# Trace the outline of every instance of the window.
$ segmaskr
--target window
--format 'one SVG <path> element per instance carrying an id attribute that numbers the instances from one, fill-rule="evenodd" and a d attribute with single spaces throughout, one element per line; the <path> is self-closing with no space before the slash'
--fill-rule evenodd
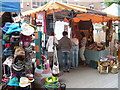
<path id="1" fill-rule="evenodd" d="M 89 4 L 89 8 L 92 9 L 94 9 L 94 4 L 92 3 L 93 4 Z"/>
<path id="2" fill-rule="evenodd" d="M 39 6 L 39 2 L 32 2 L 32 8 L 38 8 Z"/>
<path id="3" fill-rule="evenodd" d="M 106 8 L 106 6 L 104 2 L 101 2 L 100 5 L 101 10 L 102 9 Z"/>

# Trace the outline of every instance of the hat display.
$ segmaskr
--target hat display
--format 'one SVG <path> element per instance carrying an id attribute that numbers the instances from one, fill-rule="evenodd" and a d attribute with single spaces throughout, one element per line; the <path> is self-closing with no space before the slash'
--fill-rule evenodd
<path id="1" fill-rule="evenodd" d="M 15 64 L 12 65 L 13 69 L 17 71 L 20 71 L 24 69 L 24 65 L 23 61 L 18 60 Z"/>
<path id="2" fill-rule="evenodd" d="M 10 56 L 3 62 L 4 65 L 8 65 L 10 68 L 13 62 L 14 62 L 14 58 L 11 56 Z"/>
<path id="3" fill-rule="evenodd" d="M 13 24 L 9 22 L 8 21 L 2 29 L 2 31 L 7 32 L 9 28 L 10 24 L 11 25 Z"/>
<path id="4" fill-rule="evenodd" d="M 17 25 L 13 24 L 11 26 L 10 24 L 8 31 L 7 30 L 6 34 L 10 34 L 14 32 L 19 31 L 19 32 L 23 30 Z"/>
<path id="5" fill-rule="evenodd" d="M 14 58 L 19 55 L 25 55 L 25 52 L 23 48 L 21 47 L 16 47 L 14 55 Z"/>
<path id="6" fill-rule="evenodd" d="M 28 23 L 23 23 L 21 26 L 22 31 L 21 32 L 23 35 L 28 36 L 32 35 L 34 32 L 34 28 L 27 24 Z"/>
<path id="7" fill-rule="evenodd" d="M 9 83 L 6 85 L 13 86 L 19 86 L 18 78 L 16 77 L 12 77 L 14 78 L 10 79 Z"/>
<path id="8" fill-rule="evenodd" d="M 21 87 L 25 87 L 31 84 L 30 83 L 30 82 L 28 78 L 26 77 L 21 77 L 20 80 L 19 86 Z"/>

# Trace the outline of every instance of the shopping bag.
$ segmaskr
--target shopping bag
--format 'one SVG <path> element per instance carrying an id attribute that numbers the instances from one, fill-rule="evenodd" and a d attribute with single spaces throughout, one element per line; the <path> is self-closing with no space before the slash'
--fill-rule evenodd
<path id="1" fill-rule="evenodd" d="M 57 74 L 59 74 L 59 64 L 58 60 L 56 47 L 54 47 L 54 51 L 53 64 L 52 73 L 56 75 Z"/>

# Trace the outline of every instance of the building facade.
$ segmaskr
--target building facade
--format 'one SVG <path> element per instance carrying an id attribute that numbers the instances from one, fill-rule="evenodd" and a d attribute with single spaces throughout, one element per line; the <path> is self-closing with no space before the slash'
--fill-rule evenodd
<path id="1" fill-rule="evenodd" d="M 57 1 L 65 3 L 78 5 L 87 7 L 91 9 L 102 10 L 106 8 L 106 5 L 104 4 L 104 0 L 21 0 L 21 8 L 22 12 L 29 10 L 31 10 L 39 7 L 42 6 L 48 2 L 53 1 Z"/>

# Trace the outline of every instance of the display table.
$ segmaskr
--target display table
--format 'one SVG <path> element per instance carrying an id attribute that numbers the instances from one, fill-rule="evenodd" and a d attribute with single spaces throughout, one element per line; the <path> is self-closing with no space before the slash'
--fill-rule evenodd
<path id="1" fill-rule="evenodd" d="M 100 58 L 100 57 L 107 56 L 109 54 L 108 51 L 109 50 L 103 50 L 99 51 L 93 50 L 87 50 L 86 48 L 85 52 L 85 56 L 87 64 L 89 64 L 90 60 L 98 61 Z"/>

